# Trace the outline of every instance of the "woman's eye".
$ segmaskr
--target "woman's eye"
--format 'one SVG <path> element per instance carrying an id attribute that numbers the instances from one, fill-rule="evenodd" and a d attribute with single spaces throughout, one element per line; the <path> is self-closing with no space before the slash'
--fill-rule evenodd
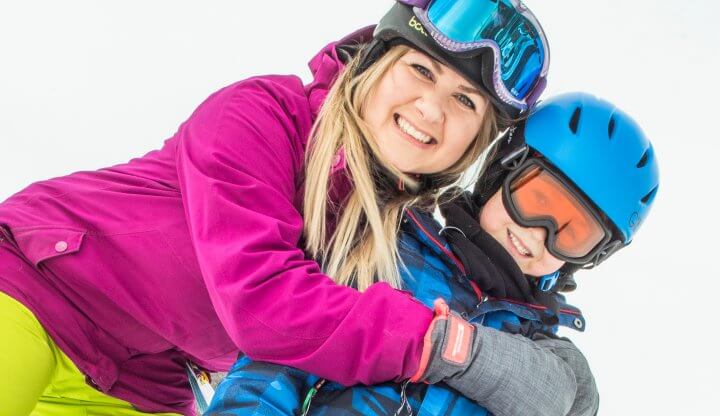
<path id="1" fill-rule="evenodd" d="M 458 101 L 463 105 L 473 110 L 475 109 L 475 105 L 473 101 L 470 98 L 463 94 L 458 94 L 457 97 Z"/>
<path id="2" fill-rule="evenodd" d="M 419 73 L 424 77 L 430 80 L 434 80 L 433 74 L 430 70 L 423 66 L 418 64 L 413 64 L 412 67 Z"/>

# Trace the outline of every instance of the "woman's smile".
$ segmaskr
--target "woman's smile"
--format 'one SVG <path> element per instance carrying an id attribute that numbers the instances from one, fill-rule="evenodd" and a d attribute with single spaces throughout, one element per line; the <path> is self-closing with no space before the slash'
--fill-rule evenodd
<path id="1" fill-rule="evenodd" d="M 411 143 L 424 149 L 429 148 L 438 143 L 434 137 L 414 126 L 410 121 L 398 114 L 394 114 L 394 119 L 397 126 L 400 130 L 404 138 L 408 139 Z"/>

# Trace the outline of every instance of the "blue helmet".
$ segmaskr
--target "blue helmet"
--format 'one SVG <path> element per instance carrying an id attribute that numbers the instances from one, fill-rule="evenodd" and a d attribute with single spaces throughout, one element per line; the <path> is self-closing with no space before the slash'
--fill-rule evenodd
<path id="1" fill-rule="evenodd" d="M 610 103 L 586 93 L 575 92 L 557 96 L 540 103 L 527 120 L 524 127 L 524 137 L 527 145 L 538 152 L 577 186 L 612 223 L 620 234 L 624 246 L 629 243 L 647 216 L 657 193 L 659 178 L 658 162 L 651 144 L 638 124 L 627 114 Z"/>
<path id="2" fill-rule="evenodd" d="M 476 183 L 473 193 L 474 204 L 478 210 L 499 190 L 510 174 L 524 164 L 526 159 L 540 157 L 565 178 L 594 205 L 612 236 L 588 257 L 566 264 L 560 271 L 570 278 L 577 268 L 596 266 L 630 242 L 648 214 L 657 193 L 659 178 L 658 163 L 652 146 L 639 126 L 632 118 L 612 104 L 586 93 L 575 92 L 557 96 L 543 101 L 532 111 L 526 120 L 507 132 L 499 141 L 498 148 L 488 167 Z"/>

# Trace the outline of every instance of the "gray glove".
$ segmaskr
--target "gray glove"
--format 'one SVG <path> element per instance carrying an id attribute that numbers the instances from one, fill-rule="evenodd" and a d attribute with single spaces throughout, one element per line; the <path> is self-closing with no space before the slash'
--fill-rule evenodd
<path id="1" fill-rule="evenodd" d="M 457 316 L 449 313 L 449 307 L 440 300 L 435 306 L 436 316 L 426 334 L 420 370 L 411 380 L 435 383 L 442 381 L 468 398 L 479 403 L 496 416 L 512 416 L 525 415 L 554 416 L 567 415 L 573 409 L 578 385 L 571 365 L 548 348 L 551 346 L 566 355 L 575 364 L 582 355 L 568 352 L 574 346 L 567 341 L 547 339 L 541 341 L 544 345 L 521 336 L 502 332 L 476 324 L 471 324 Z M 564 342 L 561 349 L 557 342 Z"/>
<path id="2" fill-rule="evenodd" d="M 532 337 L 536 344 L 549 351 L 567 363 L 571 368 L 575 376 L 577 386 L 575 398 L 573 405 L 567 416 L 596 416 L 599 406 L 599 396 L 594 378 L 591 372 L 588 362 L 576 346 L 569 340 L 565 338 L 558 338 L 551 335 L 544 335 L 539 333 Z"/>

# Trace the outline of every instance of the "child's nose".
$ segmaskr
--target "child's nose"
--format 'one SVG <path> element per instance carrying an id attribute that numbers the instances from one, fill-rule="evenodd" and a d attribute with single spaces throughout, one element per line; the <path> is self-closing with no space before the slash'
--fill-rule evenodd
<path id="1" fill-rule="evenodd" d="M 543 227 L 531 227 L 530 230 L 531 234 L 534 239 L 542 244 L 544 244 L 547 234 L 547 230 Z"/>

